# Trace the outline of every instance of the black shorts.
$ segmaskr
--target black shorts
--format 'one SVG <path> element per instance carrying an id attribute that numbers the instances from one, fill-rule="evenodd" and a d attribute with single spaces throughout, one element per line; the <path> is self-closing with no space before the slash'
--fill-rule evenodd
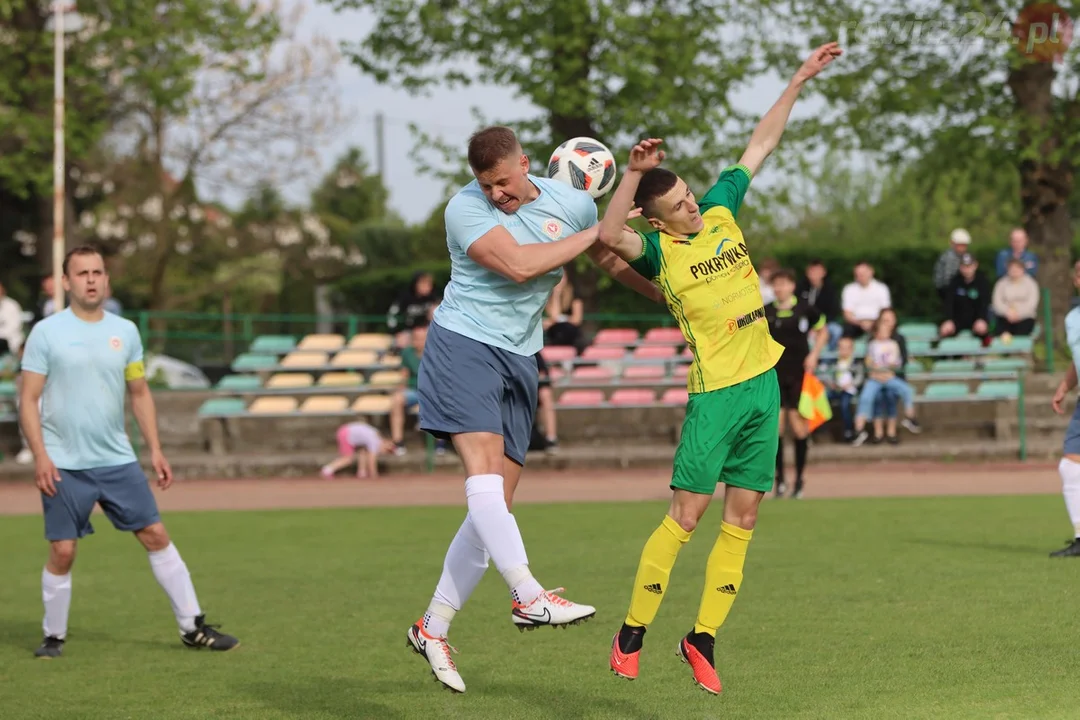
<path id="1" fill-rule="evenodd" d="M 779 366 L 776 368 L 780 394 L 781 409 L 797 410 L 799 405 L 804 377 L 804 371 L 802 367 L 796 368 L 784 368 Z"/>

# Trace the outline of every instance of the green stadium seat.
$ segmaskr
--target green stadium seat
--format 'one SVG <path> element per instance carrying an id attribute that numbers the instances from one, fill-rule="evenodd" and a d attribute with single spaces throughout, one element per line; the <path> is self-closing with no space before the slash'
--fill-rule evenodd
<path id="1" fill-rule="evenodd" d="M 905 366 L 904 369 L 905 374 L 916 374 L 925 372 L 923 364 L 916 360 L 909 360 Z"/>
<path id="2" fill-rule="evenodd" d="M 919 356 L 928 354 L 931 350 L 931 342 L 928 340 L 908 340 L 906 344 L 909 356 Z"/>
<path id="3" fill-rule="evenodd" d="M 898 331 L 907 341 L 918 340 L 930 341 L 937 338 L 938 332 L 938 326 L 933 323 L 913 323 L 900 324 Z"/>
<path id="4" fill-rule="evenodd" d="M 262 380 L 258 375 L 252 374 L 225 375 L 216 385 L 216 389 L 230 391 L 247 391 L 260 389 L 262 386 Z"/>
<path id="5" fill-rule="evenodd" d="M 976 366 L 975 361 L 965 360 L 936 360 L 932 366 L 932 373 L 936 375 L 961 374 L 970 374 L 976 372 Z"/>
<path id="6" fill-rule="evenodd" d="M 984 363 L 984 370 L 988 372 L 1007 372 L 1020 371 L 1027 368 L 1027 360 L 1020 358 L 989 358 Z"/>
<path id="7" fill-rule="evenodd" d="M 939 354 L 944 354 L 951 353 L 960 355 L 967 354 L 978 354 L 982 352 L 982 342 L 978 338 L 972 337 L 951 337 L 943 340 L 939 343 L 938 348 Z"/>
<path id="8" fill-rule="evenodd" d="M 868 343 L 868 339 L 859 339 L 854 342 L 854 357 L 859 358 L 865 357 Z"/>
<path id="9" fill-rule="evenodd" d="M 245 353 L 237 357 L 233 362 L 231 369 L 235 372 L 249 372 L 272 369 L 276 367 L 278 362 L 277 358 L 273 355 L 264 355 Z"/>
<path id="10" fill-rule="evenodd" d="M 0 397 L 14 397 L 16 393 L 15 385 L 14 381 L 0 381 Z"/>
<path id="11" fill-rule="evenodd" d="M 296 337 L 285 335 L 263 335 L 255 338 L 247 352 L 257 354 L 284 355 L 296 348 Z"/>
<path id="12" fill-rule="evenodd" d="M 994 339 L 990 347 L 993 352 L 1008 353 L 1030 353 L 1033 348 L 1033 339 L 1030 337 L 1013 337 L 1007 345 L 1000 337 Z"/>
<path id="13" fill-rule="evenodd" d="M 207 417 L 244 414 L 246 410 L 246 405 L 244 400 L 239 398 L 213 398 L 204 402 L 200 407 L 197 415 Z"/>
<path id="14" fill-rule="evenodd" d="M 970 394 L 966 383 L 960 382 L 939 382 L 928 385 L 924 392 L 924 397 L 942 400 L 951 399 L 961 399 L 965 398 Z"/>
<path id="15" fill-rule="evenodd" d="M 984 381 L 977 386 L 976 395 L 980 397 L 1010 399 L 1018 397 L 1019 392 L 1017 382 L 1013 381 Z"/>

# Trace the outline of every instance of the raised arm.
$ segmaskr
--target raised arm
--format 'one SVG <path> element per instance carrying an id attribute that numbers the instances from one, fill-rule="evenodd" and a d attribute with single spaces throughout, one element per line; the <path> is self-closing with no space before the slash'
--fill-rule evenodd
<path id="1" fill-rule="evenodd" d="M 739 163 L 749 169 L 752 174 L 756 174 L 761 165 L 777 146 L 784 131 L 791 111 L 805 82 L 818 74 L 837 57 L 841 55 L 842 51 L 837 42 L 831 42 L 817 48 L 796 73 L 780 97 L 760 121 L 753 132 L 747 147 Z"/>
<path id="2" fill-rule="evenodd" d="M 626 219 L 634 208 L 634 198 L 644 173 L 659 166 L 664 158 L 664 152 L 659 148 L 663 141 L 655 137 L 640 142 L 632 148 L 628 165 L 623 177 L 616 190 L 600 224 L 599 238 L 601 243 L 611 250 L 617 256 L 628 263 L 639 259 L 644 251 L 644 240 L 639 234 L 630 230 L 625 227 Z"/>

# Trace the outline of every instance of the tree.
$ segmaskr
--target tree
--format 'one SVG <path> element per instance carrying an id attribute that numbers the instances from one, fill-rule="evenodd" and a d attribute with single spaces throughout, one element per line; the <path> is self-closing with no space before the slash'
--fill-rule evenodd
<path id="1" fill-rule="evenodd" d="M 794 129 L 803 140 L 825 140 L 868 152 L 890 165 L 919 154 L 929 157 L 925 166 L 938 172 L 957 167 L 982 167 L 981 179 L 992 180 L 1000 166 L 1013 169 L 1019 217 L 1041 258 L 1040 282 L 1049 287 L 1056 327 L 1068 308 L 1073 293 L 1069 269 L 1072 237 L 1070 202 L 1074 192 L 1074 160 L 1080 141 L 1080 96 L 1074 78 L 1080 63 L 1075 55 L 1063 55 L 1072 31 L 1066 13 L 1045 2 L 1028 6 L 999 0 L 972 5 L 954 0 L 920 6 L 925 14 L 917 17 L 910 11 L 896 12 L 891 5 L 840 0 L 769 0 L 765 11 L 810 35 L 814 41 L 834 38 L 838 28 L 846 29 L 846 56 L 806 89 L 827 101 L 823 112 Z M 798 58 L 790 46 L 777 41 L 760 48 L 772 66 L 793 68 Z"/>

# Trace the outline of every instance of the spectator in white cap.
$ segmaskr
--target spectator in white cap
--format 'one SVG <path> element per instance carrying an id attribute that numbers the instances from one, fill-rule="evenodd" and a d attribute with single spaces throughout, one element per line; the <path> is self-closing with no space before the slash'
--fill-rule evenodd
<path id="1" fill-rule="evenodd" d="M 962 256 L 967 253 L 971 242 L 970 234 L 964 228 L 958 228 L 953 230 L 950 236 L 951 247 L 940 255 L 934 266 L 933 277 L 934 284 L 944 306 L 946 299 L 946 293 L 951 282 L 960 269 L 960 261 Z"/>

